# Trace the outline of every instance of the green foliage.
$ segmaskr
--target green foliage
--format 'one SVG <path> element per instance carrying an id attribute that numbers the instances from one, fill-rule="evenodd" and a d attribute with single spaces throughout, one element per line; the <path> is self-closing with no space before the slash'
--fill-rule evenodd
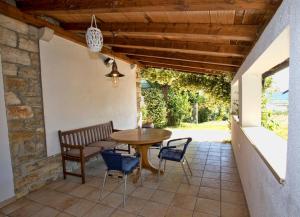
<path id="1" fill-rule="evenodd" d="M 182 121 L 191 117 L 191 109 L 192 109 L 191 105 L 189 101 L 189 96 L 187 92 L 182 92 L 171 89 L 168 92 L 167 106 L 168 110 L 168 125 L 171 126 L 179 126 Z"/>
<path id="2" fill-rule="evenodd" d="M 198 114 L 198 122 L 201 123 L 209 121 L 210 119 L 209 117 L 211 112 L 207 107 L 203 107 L 199 109 Z"/>
<path id="3" fill-rule="evenodd" d="M 211 75 L 184 73 L 177 72 L 177 71 L 161 69 L 145 68 L 142 72 L 142 77 L 146 80 L 150 81 L 153 83 L 157 83 L 161 85 L 168 85 L 173 87 L 179 90 L 193 91 L 197 91 L 201 90 L 214 99 L 225 103 L 230 104 L 231 83 L 232 77 L 230 76 L 221 74 L 217 75 Z"/>
<path id="4" fill-rule="evenodd" d="M 279 125 L 277 121 L 273 118 L 273 114 L 272 110 L 267 109 L 267 104 L 269 100 L 268 96 L 267 98 L 267 94 L 270 95 L 275 91 L 272 88 L 272 77 L 269 77 L 265 79 L 263 87 L 262 101 L 261 103 L 262 113 L 261 122 L 264 127 L 273 131 L 277 129 Z"/>
<path id="5" fill-rule="evenodd" d="M 200 97 L 199 92 L 200 91 L 187 91 L 188 97 L 191 104 L 198 103 Z"/>
<path id="6" fill-rule="evenodd" d="M 200 111 L 199 113 L 199 120 L 202 122 L 214 120 L 225 120 L 228 118 L 228 114 L 230 102 L 231 84 L 231 77 L 224 75 L 210 75 L 198 74 L 200 75 L 179 72 L 171 70 L 161 69 L 147 68 L 142 70 L 142 77 L 149 82 L 151 88 L 162 90 L 165 102 L 167 106 L 167 113 L 168 125 L 173 126 L 178 126 L 183 121 L 192 121 L 192 105 L 198 103 Z M 150 99 L 146 99 L 148 96 L 144 95 L 145 97 L 145 103 L 150 102 Z M 151 118 L 150 113 L 145 116 Z M 151 112 L 147 107 L 147 113 Z"/>
<path id="7" fill-rule="evenodd" d="M 219 100 L 212 99 L 207 95 L 204 94 L 199 97 L 199 101 L 198 102 L 199 106 L 198 117 L 198 122 L 200 123 L 204 122 L 217 120 L 222 121 L 228 120 L 229 116 L 229 105 L 227 102 L 223 102 Z"/>
<path id="8" fill-rule="evenodd" d="M 161 128 L 165 126 L 167 122 L 166 118 L 167 114 L 166 103 L 165 103 L 163 95 L 159 89 L 155 88 L 148 88 L 150 89 L 143 90 L 142 95 L 143 93 L 145 104 L 145 108 L 142 109 L 143 114 L 143 118 L 148 122 L 153 122 L 156 128 Z"/>

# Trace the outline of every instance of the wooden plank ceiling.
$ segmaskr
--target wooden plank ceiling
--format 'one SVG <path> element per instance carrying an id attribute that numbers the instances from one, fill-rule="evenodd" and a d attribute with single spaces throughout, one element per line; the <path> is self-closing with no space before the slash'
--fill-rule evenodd
<path id="1" fill-rule="evenodd" d="M 43 17 L 51 17 L 58 21 L 63 29 L 84 38 L 85 31 L 90 25 L 91 15 L 95 14 L 100 28 L 104 36 L 104 44 L 120 56 L 125 56 L 142 66 L 148 66 L 160 68 L 172 68 L 180 71 L 196 73 L 236 73 L 238 69 L 265 27 L 283 0 L 172 0 L 147 0 L 135 1 L 117 0 L 113 1 L 101 0 L 16 0 L 17 7 L 26 14 Z M 112 32 L 117 33 L 113 39 Z"/>

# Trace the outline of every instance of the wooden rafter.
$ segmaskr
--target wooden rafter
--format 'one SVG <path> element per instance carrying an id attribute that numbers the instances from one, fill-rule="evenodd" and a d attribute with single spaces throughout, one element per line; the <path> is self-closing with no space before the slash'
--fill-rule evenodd
<path id="1" fill-rule="evenodd" d="M 217 72 L 213 70 L 203 69 L 198 69 L 192 68 L 181 66 L 175 66 L 159 63 L 143 62 L 141 61 L 142 64 L 146 67 L 161 68 L 172 69 L 183 72 L 188 72 L 198 74 L 209 74 L 214 75 L 222 73 L 223 72 Z"/>
<path id="2" fill-rule="evenodd" d="M 289 57 L 288 59 L 277 65 L 272 68 L 266 72 L 262 75 L 264 81 L 267 77 L 268 77 L 273 75 L 278 72 L 288 67 L 289 67 L 289 62 L 290 64 Z"/>
<path id="3" fill-rule="evenodd" d="M 174 11 L 199 11 L 222 10 L 242 10 L 246 9 L 257 10 L 276 10 L 281 1 L 277 0 L 268 1 L 264 0 L 247 1 L 243 0 L 237 0 L 233 1 L 221 0 L 210 1 L 206 0 L 192 1 L 186 1 L 170 0 L 166 1 L 162 0 L 152 1 L 154 0 L 135 1 L 117 0 L 119 1 L 96 0 L 70 0 L 66 1 L 58 0 L 17 0 L 17 6 L 23 10 L 38 13 L 45 13 L 49 12 L 62 13 L 66 13 L 66 11 L 74 13 L 99 13 L 122 12 L 144 12 L 153 11 L 157 12 Z"/>
<path id="4" fill-rule="evenodd" d="M 118 39 L 105 38 L 105 43 L 110 46 L 116 47 L 131 48 L 151 50 L 165 51 L 176 52 L 188 53 L 199 54 L 214 56 L 240 57 L 244 57 L 248 53 L 250 48 L 247 46 L 225 45 L 221 45 L 210 43 L 185 42 L 165 40 L 154 40 L 132 39 L 122 39 L 116 38 Z"/>
<path id="5" fill-rule="evenodd" d="M 105 35 L 111 34 L 111 31 L 117 32 L 118 35 L 130 37 L 141 37 L 154 38 L 158 36 L 163 37 L 173 38 L 178 37 L 182 40 L 188 39 L 199 40 L 232 40 L 249 41 L 253 41 L 257 38 L 258 25 L 231 25 L 209 24 L 179 24 L 157 23 L 102 23 L 100 26 L 102 32 Z M 90 23 L 65 23 L 61 25 L 65 30 L 79 31 L 85 31 L 90 25 Z"/>
<path id="6" fill-rule="evenodd" d="M 206 64 L 194 62 L 179 60 L 174 60 L 166 59 L 155 57 L 149 57 L 133 56 L 129 56 L 132 58 L 138 61 L 152 63 L 158 63 L 165 64 L 171 66 L 185 66 L 190 68 L 201 69 L 205 69 L 219 71 L 236 73 L 238 69 L 238 68 L 230 66 L 223 66 L 208 64 Z"/>
<path id="7" fill-rule="evenodd" d="M 208 56 L 193 54 L 182 53 L 172 52 L 156 51 L 144 50 L 136 49 L 118 48 L 114 48 L 114 52 L 115 51 L 119 53 L 125 54 L 128 56 L 152 57 L 158 57 L 164 59 L 178 60 L 182 60 L 192 62 L 206 63 L 211 64 L 229 66 L 239 67 L 242 63 L 243 59 L 241 58 L 222 57 Z"/>
<path id="8" fill-rule="evenodd" d="M 39 28 L 43 27 L 47 27 L 53 30 L 54 30 L 55 34 L 62 37 L 79 44 L 85 46 L 86 46 L 86 42 L 84 37 L 75 34 L 71 32 L 67 31 L 60 27 L 52 24 L 44 20 L 25 13 L 21 11 L 15 7 L 8 4 L 2 1 L 0 1 L 0 13 L 1 13 L 7 16 L 26 23 L 37 27 Z M 101 52 L 104 54 L 109 55 L 109 56 L 113 55 L 129 63 L 137 64 L 138 63 L 134 61 L 129 58 L 125 55 L 112 52 L 109 48 L 103 47 Z"/>

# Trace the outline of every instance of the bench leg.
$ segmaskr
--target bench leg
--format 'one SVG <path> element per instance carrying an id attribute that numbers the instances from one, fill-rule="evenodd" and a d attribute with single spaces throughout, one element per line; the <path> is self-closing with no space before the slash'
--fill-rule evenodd
<path id="1" fill-rule="evenodd" d="M 64 157 L 62 154 L 62 159 L 63 173 L 63 178 L 66 179 L 66 162 Z"/>
<path id="2" fill-rule="evenodd" d="M 130 145 L 128 143 L 128 153 L 130 154 L 131 153 L 130 149 Z"/>
<path id="3" fill-rule="evenodd" d="M 82 184 L 85 184 L 85 159 L 83 158 L 82 157 L 80 162 L 81 166 L 81 172 L 82 180 Z"/>

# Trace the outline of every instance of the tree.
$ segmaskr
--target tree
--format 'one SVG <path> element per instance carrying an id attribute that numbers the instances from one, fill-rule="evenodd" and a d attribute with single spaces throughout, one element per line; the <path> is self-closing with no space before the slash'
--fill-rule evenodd
<path id="1" fill-rule="evenodd" d="M 230 103 L 231 83 L 231 76 L 222 74 L 210 75 L 185 73 L 172 70 L 162 69 L 147 68 L 142 70 L 142 77 L 150 83 L 150 87 L 159 89 L 167 106 L 167 121 L 169 125 L 177 126 L 183 121 L 189 121 L 198 122 L 198 117 L 199 92 L 201 92 L 203 97 L 205 96 L 205 102 L 201 105 L 199 107 L 208 106 L 210 105 L 209 109 L 200 109 L 205 112 L 208 111 L 208 115 L 214 118 L 218 118 L 223 119 L 224 115 L 224 111 L 228 111 Z"/>
<path id="2" fill-rule="evenodd" d="M 154 123 L 155 127 L 160 128 L 164 127 L 166 125 L 167 121 L 166 117 L 167 115 L 167 110 L 163 95 L 159 89 L 155 88 L 148 88 L 150 89 L 143 90 L 142 95 L 143 93 L 145 104 L 145 109 L 141 110 L 143 111 L 143 118 L 148 122 L 152 122 Z"/>
<path id="3" fill-rule="evenodd" d="M 198 111 L 199 113 L 199 100 L 200 94 L 199 96 L 199 91 L 188 91 L 189 99 L 189 100 L 192 105 L 192 120 L 191 120 L 192 122 L 197 124 L 199 120 Z"/>
<path id="4" fill-rule="evenodd" d="M 191 117 L 191 105 L 189 101 L 189 97 L 187 93 L 188 92 L 181 92 L 172 88 L 171 88 L 168 93 L 167 110 L 168 108 L 168 125 L 171 126 L 179 126 L 182 121 L 187 118 Z"/>
<path id="5" fill-rule="evenodd" d="M 161 85 L 167 85 L 183 91 L 197 91 L 201 90 L 215 100 L 217 100 L 227 104 L 229 107 L 230 101 L 231 87 L 231 83 L 232 77 L 228 75 L 220 74 L 212 75 L 198 74 L 185 73 L 172 70 L 160 69 L 148 68 L 142 69 L 142 77 L 147 80 L 153 83 L 157 83 Z"/>

